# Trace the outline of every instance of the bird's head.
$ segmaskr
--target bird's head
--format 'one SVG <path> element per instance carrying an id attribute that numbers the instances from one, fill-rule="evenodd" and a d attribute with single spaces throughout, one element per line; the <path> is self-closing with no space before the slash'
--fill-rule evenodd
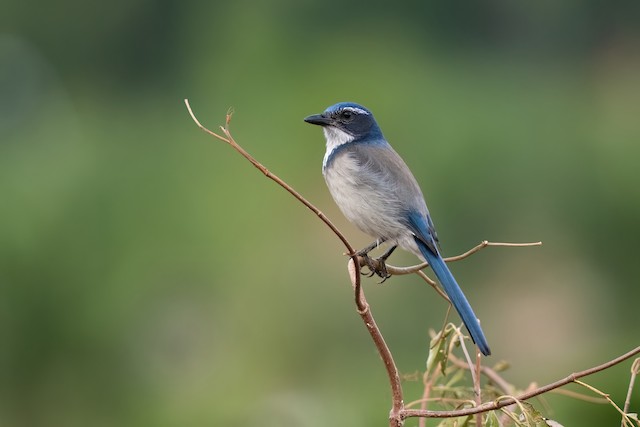
<path id="1" fill-rule="evenodd" d="M 303 119 L 308 123 L 318 125 L 324 128 L 328 140 L 330 137 L 339 138 L 345 142 L 349 142 L 355 140 L 362 140 L 372 138 L 376 139 L 382 136 L 381 132 L 371 112 L 363 106 L 349 102 L 342 102 L 329 107 L 321 114 L 312 115 Z"/>

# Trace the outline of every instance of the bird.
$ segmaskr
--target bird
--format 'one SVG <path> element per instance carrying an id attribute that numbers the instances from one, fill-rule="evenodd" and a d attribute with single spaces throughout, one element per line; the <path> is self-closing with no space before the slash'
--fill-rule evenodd
<path id="1" fill-rule="evenodd" d="M 471 306 L 442 257 L 434 224 L 428 210 L 423 194 L 417 181 L 407 165 L 385 138 L 371 111 L 364 106 L 351 102 L 341 102 L 327 108 L 323 113 L 304 117 L 305 122 L 322 127 L 326 143 L 326 151 L 323 159 L 322 172 L 330 193 L 344 216 L 360 230 L 376 239 L 373 243 L 357 253 L 367 259 L 369 252 L 385 241 L 391 248 L 378 259 L 382 265 L 398 245 L 429 264 L 470 334 L 471 338 L 485 356 L 492 354 L 479 322 Z"/>

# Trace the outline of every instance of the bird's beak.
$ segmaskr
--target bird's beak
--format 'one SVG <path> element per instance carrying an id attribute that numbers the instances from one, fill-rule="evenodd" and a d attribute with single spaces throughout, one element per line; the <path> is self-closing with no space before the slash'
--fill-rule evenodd
<path id="1" fill-rule="evenodd" d="M 312 115 L 305 118 L 304 121 L 308 123 L 322 126 L 326 126 L 331 124 L 331 120 L 328 118 L 320 114 L 316 114 L 318 115 Z"/>

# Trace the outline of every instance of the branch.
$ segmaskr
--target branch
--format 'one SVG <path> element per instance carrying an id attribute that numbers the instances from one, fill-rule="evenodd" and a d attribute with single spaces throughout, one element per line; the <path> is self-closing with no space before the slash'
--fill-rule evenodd
<path id="1" fill-rule="evenodd" d="M 480 365 L 480 372 L 486 376 L 490 380 L 494 383 L 501 389 L 503 393 L 508 394 L 513 393 L 513 387 L 500 375 L 493 369 L 484 365 Z M 470 368 L 468 364 L 459 359 L 455 356 L 453 354 L 449 354 L 448 359 L 456 366 L 463 369 L 469 370 Z"/>
<path id="2" fill-rule="evenodd" d="M 230 133 L 229 128 L 231 113 L 227 113 L 225 126 L 220 128 L 225 136 L 219 135 L 204 127 L 196 118 L 190 106 L 188 99 L 184 99 L 185 104 L 192 119 L 201 130 L 230 145 L 267 177 L 278 184 L 319 217 L 343 243 L 347 250 L 350 257 L 349 266 L 350 277 L 354 288 L 356 307 L 385 365 L 389 380 L 392 393 L 392 408 L 389 419 L 391 427 L 401 427 L 403 423 L 401 415 L 404 408 L 402 388 L 398 369 L 380 331 L 375 322 L 361 286 L 360 263 L 353 248 L 346 238 L 339 230 L 321 211 L 285 182 L 266 168 L 239 145 L 235 141 Z"/>
<path id="3" fill-rule="evenodd" d="M 358 312 L 372 338 L 385 367 L 390 384 L 392 395 L 392 408 L 389 417 L 391 427 L 401 427 L 403 423 L 403 419 L 402 415 L 404 408 L 403 393 L 400 376 L 397 366 L 394 361 L 392 354 L 381 333 L 377 325 L 362 291 L 362 296 L 361 300 L 365 305 L 363 309 L 359 309 Z M 354 288 L 357 292 L 357 286 L 361 279 L 360 268 L 354 261 L 358 257 L 353 257 L 349 260 L 348 267 L 349 275 Z"/>
<path id="4" fill-rule="evenodd" d="M 342 242 L 346 248 L 350 257 L 355 258 L 355 251 L 344 235 L 321 211 L 283 180 L 271 172 L 238 144 L 237 144 L 230 132 L 229 127 L 232 116 L 232 112 L 228 112 L 226 116 L 225 126 L 219 127 L 225 136 L 215 133 L 202 125 L 196 117 L 191 108 L 188 99 L 183 100 L 192 119 L 200 129 L 218 139 L 228 144 L 239 153 L 268 178 L 274 181 L 319 217 Z M 363 309 L 364 305 L 357 301 L 359 309 Z"/>
<path id="5" fill-rule="evenodd" d="M 620 356 L 600 365 L 575 373 L 557 381 L 538 388 L 515 397 L 507 397 L 496 401 L 488 402 L 478 406 L 459 410 L 443 411 L 412 410 L 408 409 L 404 410 L 402 415 L 405 419 L 412 417 L 443 418 L 465 416 L 494 410 L 511 405 L 520 401 L 524 401 L 568 384 L 574 382 L 579 379 L 607 369 L 628 359 L 640 353 L 640 345 L 634 349 Z"/>
<path id="6" fill-rule="evenodd" d="M 185 99 L 184 101 L 190 115 L 193 120 L 200 129 L 216 138 L 225 142 L 231 146 L 250 162 L 254 166 L 270 179 L 274 181 L 283 188 L 320 218 L 342 242 L 348 250 L 349 255 L 352 255 L 355 251 L 346 238 L 332 222 L 318 209 L 314 205 L 308 201 L 298 192 L 276 175 L 271 172 L 264 166 L 254 158 L 235 141 L 231 134 L 229 129 L 232 113 L 227 113 L 225 125 L 220 127 L 225 136 L 222 136 L 213 132 L 202 125 L 195 116 L 190 106 L 188 99 Z"/>
<path id="7" fill-rule="evenodd" d="M 451 257 L 444 258 L 444 262 L 455 262 L 466 258 L 489 246 L 514 247 L 524 247 L 541 246 L 543 242 L 518 243 L 496 242 L 492 242 L 485 240 L 471 249 L 459 255 Z M 426 261 L 423 263 L 405 267 L 399 267 L 387 264 L 386 265 L 387 272 L 392 275 L 401 275 L 412 274 L 425 268 L 429 265 Z M 369 258 L 375 268 L 381 267 L 379 260 L 373 258 Z"/>
<path id="8" fill-rule="evenodd" d="M 640 358 L 634 359 L 631 369 L 631 374 L 627 394 L 623 408 L 623 413 L 626 414 L 629 412 L 629 408 L 633 389 L 636 377 L 640 372 Z M 624 427 L 624 423 L 625 421 L 624 416 L 622 422 L 622 427 Z"/>
<path id="9" fill-rule="evenodd" d="M 633 427 L 633 422 L 629 416 L 611 399 L 609 395 L 590 385 L 576 379 L 575 383 L 584 387 L 588 389 L 597 394 L 603 398 L 621 414 L 622 418 L 622 427 L 629 426 Z"/>

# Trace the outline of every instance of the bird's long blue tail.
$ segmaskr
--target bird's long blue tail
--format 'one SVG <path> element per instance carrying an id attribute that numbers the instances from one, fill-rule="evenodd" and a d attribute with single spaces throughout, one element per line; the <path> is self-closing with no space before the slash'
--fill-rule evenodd
<path id="1" fill-rule="evenodd" d="M 473 311 L 471 306 L 441 256 L 431 250 L 420 240 L 416 239 L 419 249 L 431 267 L 444 289 L 450 300 L 462 319 L 469 332 L 471 337 L 482 353 L 486 356 L 492 354 L 479 322 Z"/>

